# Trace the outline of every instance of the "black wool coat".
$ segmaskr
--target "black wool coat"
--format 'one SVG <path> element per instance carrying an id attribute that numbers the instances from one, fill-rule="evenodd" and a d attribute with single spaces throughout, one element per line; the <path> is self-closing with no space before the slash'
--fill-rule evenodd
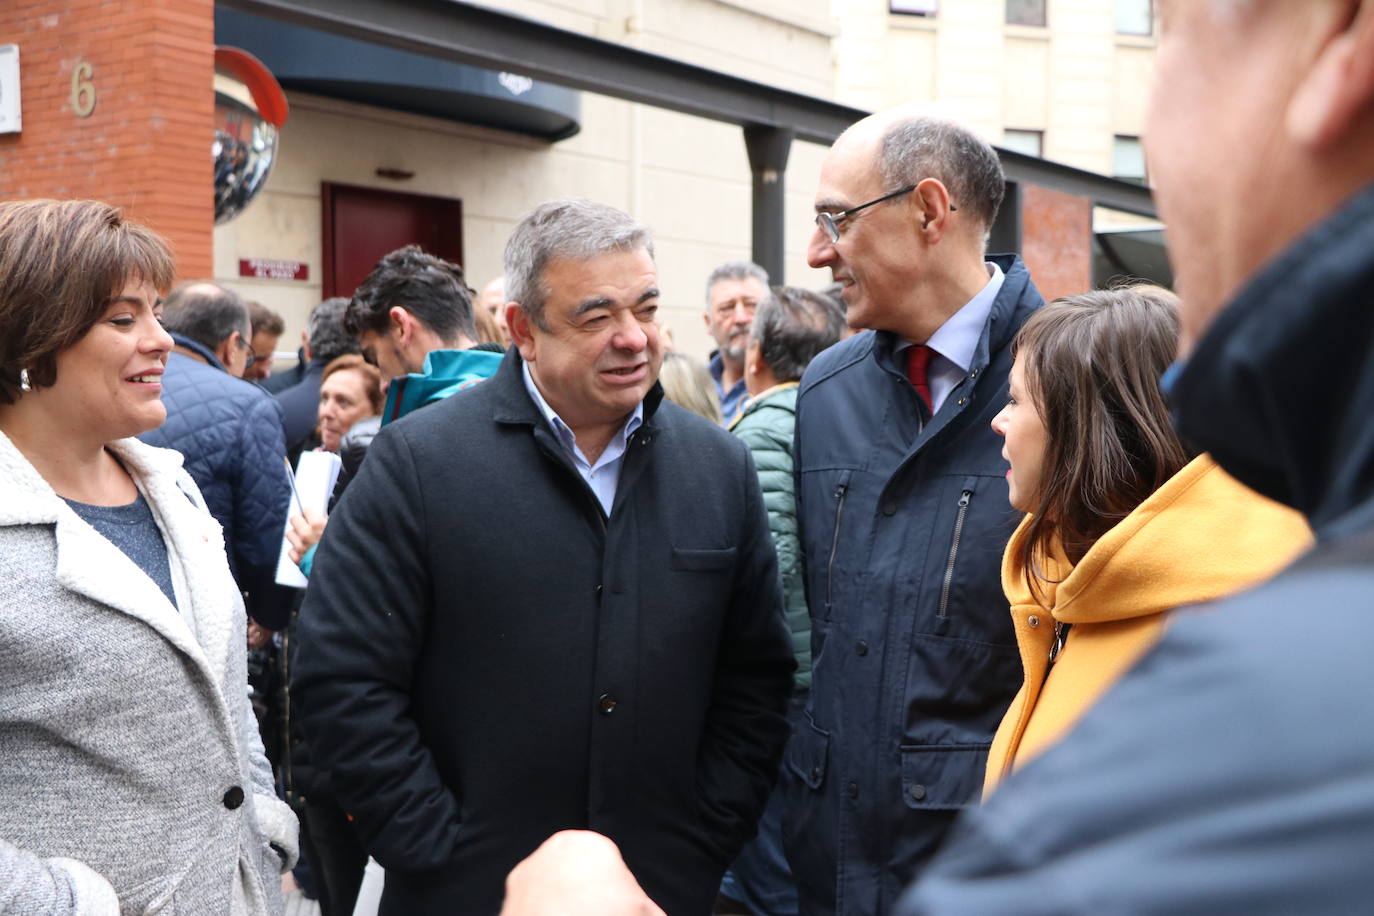
<path id="1" fill-rule="evenodd" d="M 591 828 L 615 840 L 640 884 L 669 914 L 709 914 L 723 870 L 754 830 L 773 782 L 788 730 L 784 714 L 794 666 L 765 511 L 749 450 L 728 433 L 665 401 L 657 385 L 644 404 L 644 423 L 630 439 L 609 519 L 524 389 L 520 356 L 512 349 L 494 378 L 384 428 L 331 519 L 318 551 L 300 621 L 292 692 L 313 752 L 369 851 L 388 871 L 382 914 L 495 914 L 508 870 L 559 828 Z"/>

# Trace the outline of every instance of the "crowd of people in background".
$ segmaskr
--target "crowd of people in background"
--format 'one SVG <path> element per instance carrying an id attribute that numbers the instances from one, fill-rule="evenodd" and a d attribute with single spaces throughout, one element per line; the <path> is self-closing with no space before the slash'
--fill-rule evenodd
<path id="1" fill-rule="evenodd" d="M 1139 282 L 1044 301 L 1022 257 L 985 251 L 1006 183 L 996 151 L 964 125 L 903 106 L 854 123 L 822 160 L 807 260 L 834 278 L 824 291 L 774 284 L 760 265 L 729 261 L 705 277 L 703 320 L 715 350 L 706 360 L 677 351 L 664 327 L 652 229 L 610 205 L 567 197 L 539 204 L 514 224 L 499 275 L 478 292 L 458 266 L 410 245 L 383 256 L 354 292 L 311 310 L 295 367 L 273 371 L 283 318 L 218 281 L 181 282 L 165 241 L 102 202 L 0 202 L 0 729 L 0 913 L 279 913 L 288 870 L 328 916 L 355 913 L 369 860 L 384 869 L 381 914 L 551 914 L 1360 913 L 1374 897 L 1374 724 L 1369 714 L 1374 450 L 1368 433 L 1374 336 L 1374 3 L 1338 0 L 1310 4 L 1164 3 L 1149 148 L 1182 296 Z M 291 469 L 314 451 L 339 456 L 326 512 L 303 510 Z M 1253 83 L 1242 102 L 1224 88 L 1238 73 Z"/>

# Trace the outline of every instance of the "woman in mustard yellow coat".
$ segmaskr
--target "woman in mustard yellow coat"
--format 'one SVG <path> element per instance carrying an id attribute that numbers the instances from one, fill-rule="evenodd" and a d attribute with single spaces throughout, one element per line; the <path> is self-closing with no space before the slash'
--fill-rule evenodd
<path id="1" fill-rule="evenodd" d="M 1268 579 L 1310 543 L 1310 531 L 1300 515 L 1247 489 L 1220 469 L 1208 455 L 1192 456 L 1174 433 L 1158 382 L 1177 350 L 1179 328 L 1174 295 L 1156 286 L 1094 292 L 1055 301 L 1029 318 L 1014 342 L 1009 401 L 992 425 L 1004 437 L 1011 505 L 1027 514 L 1006 548 L 1002 572 L 1026 678 L 998 730 L 989 757 L 984 793 L 1066 733 L 1101 695 L 1160 638 L 1170 609 L 1214 600 Z"/>

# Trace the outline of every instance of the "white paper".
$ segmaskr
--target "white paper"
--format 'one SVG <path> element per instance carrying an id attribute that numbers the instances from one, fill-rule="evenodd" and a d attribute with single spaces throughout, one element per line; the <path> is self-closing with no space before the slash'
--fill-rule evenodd
<path id="1" fill-rule="evenodd" d="M 289 557 L 290 544 L 286 537 L 290 518 L 303 512 L 304 507 L 320 515 L 324 515 L 342 466 L 341 460 L 337 454 L 324 451 L 305 451 L 300 454 L 295 474 L 295 486 L 291 495 L 286 519 L 283 524 L 283 537 L 275 579 L 278 584 L 305 589 L 309 580 Z"/>

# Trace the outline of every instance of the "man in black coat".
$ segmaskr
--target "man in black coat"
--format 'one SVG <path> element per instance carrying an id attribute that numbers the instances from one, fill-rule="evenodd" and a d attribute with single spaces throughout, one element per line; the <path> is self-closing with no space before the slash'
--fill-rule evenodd
<path id="1" fill-rule="evenodd" d="M 492 914 L 500 907 L 506 873 L 551 834 L 566 827 L 596 830 L 619 843 L 637 880 L 669 914 L 708 914 L 725 867 L 753 832 L 774 779 L 787 729 L 785 710 L 794 668 L 764 505 L 747 447 L 723 431 L 663 400 L 656 379 L 662 356 L 656 321 L 658 287 L 648 231 L 617 210 L 584 201 L 553 201 L 532 211 L 517 226 L 505 251 L 513 347 L 494 378 L 384 428 L 334 515 L 318 552 L 301 620 L 293 693 L 314 751 L 371 854 L 388 870 L 382 914 Z"/>

